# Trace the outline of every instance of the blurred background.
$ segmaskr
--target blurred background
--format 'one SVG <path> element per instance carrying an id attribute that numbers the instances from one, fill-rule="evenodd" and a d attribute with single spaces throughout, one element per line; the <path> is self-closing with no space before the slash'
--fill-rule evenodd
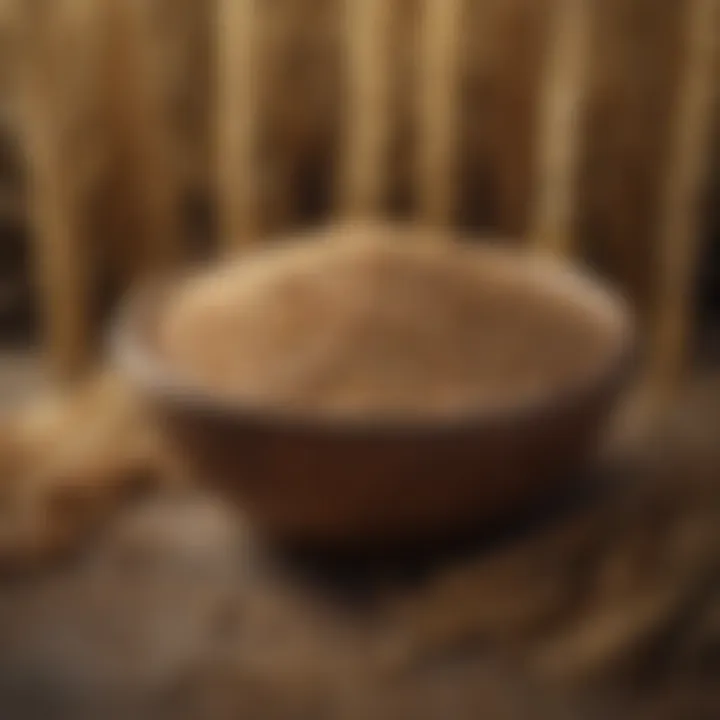
<path id="1" fill-rule="evenodd" d="M 3 0 L 0 15 L 2 140 L 0 160 L 2 235 L 0 325 L 4 345 L 22 347 L 41 338 L 46 304 L 55 304 L 46 256 L 56 230 L 48 214 L 64 213 L 74 228 L 79 280 L 93 334 L 116 294 L 148 259 L 168 253 L 171 244 L 184 256 L 210 256 L 218 244 L 217 150 L 222 144 L 223 87 L 218 48 L 224 22 L 214 4 L 190 0 L 94 3 L 89 0 L 58 0 L 52 3 Z M 677 0 L 609 0 L 590 4 L 589 61 L 579 142 L 576 228 L 579 255 L 591 261 L 629 291 L 645 316 L 654 308 L 664 185 L 672 158 L 675 115 L 687 50 L 688 4 Z M 547 55 L 552 49 L 553 0 L 475 0 L 466 3 L 458 45 L 457 200 L 451 221 L 461 228 L 516 239 L 526 232 L 534 194 L 538 120 Z M 255 190 L 258 197 L 257 224 L 267 235 L 331 216 L 335 201 L 347 107 L 342 58 L 347 37 L 339 0 L 277 0 L 257 7 Z M 413 212 L 413 171 L 417 141 L 414 82 L 417 65 L 419 0 L 399 0 L 393 4 L 386 69 L 388 89 L 388 178 L 381 203 L 386 212 L 405 217 Z M 704 335 L 710 333 L 718 309 L 718 156 L 716 139 L 706 151 L 712 179 L 705 184 L 697 229 L 700 252 L 692 288 L 694 308 Z"/>
<path id="2" fill-rule="evenodd" d="M 451 187 L 443 220 L 461 231 L 521 244 L 535 235 L 537 204 L 559 153 L 560 180 L 547 186 L 569 198 L 573 210 L 555 226 L 573 238 L 571 253 L 622 287 L 637 309 L 645 347 L 667 353 L 671 372 L 684 378 L 674 402 L 689 452 L 661 436 L 643 468 L 635 490 L 496 556 L 384 577 L 365 595 L 353 577 L 349 604 L 296 587 L 294 574 L 280 570 L 281 582 L 245 573 L 251 556 L 225 510 L 193 500 L 176 509 L 142 510 L 88 566 L 54 565 L 93 545 L 99 529 L 110 527 L 127 478 L 146 468 L 150 431 L 113 384 L 28 415 L 8 416 L 0 442 L 0 718 L 103 718 L 372 717 L 611 718 L 622 704 L 633 718 L 685 720 L 720 718 L 717 687 L 720 634 L 719 440 L 720 416 L 720 95 L 718 0 L 464 0 L 455 30 L 445 36 L 454 111 L 447 125 L 454 159 L 438 188 Z M 349 130 L 367 114 L 383 126 L 371 212 L 398 218 L 414 217 L 422 211 L 423 122 L 444 108 L 443 82 L 429 81 L 418 104 L 424 8 L 459 7 L 425 0 L 127 0 L 0 0 L 0 404 L 3 408 L 84 377 L 102 361 L 103 338 L 119 297 L 142 276 L 333 218 L 342 204 Z M 482 659 L 486 648 L 529 669 L 541 688 L 595 690 L 598 673 L 607 682 L 591 714 L 540 712 L 541 702 L 509 710 L 508 697 L 534 695 L 512 672 L 507 686 Z M 337 714 L 324 705 L 326 689 L 349 689 L 353 713 Z M 346 59 L 355 52 L 363 79 L 348 82 Z M 560 109 L 556 128 L 548 108 L 552 82 Z M 374 706 L 378 682 L 390 697 Z M 41 575 L 13 574 L 28 564 Z M 548 61 L 558 52 L 553 80 Z"/>

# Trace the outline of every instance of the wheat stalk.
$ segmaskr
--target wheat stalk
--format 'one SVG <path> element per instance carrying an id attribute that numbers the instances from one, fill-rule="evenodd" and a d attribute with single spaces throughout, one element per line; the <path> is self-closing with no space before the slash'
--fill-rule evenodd
<path id="1" fill-rule="evenodd" d="M 164 112 L 158 60 L 152 55 L 153 41 L 149 28 L 148 3 L 144 0 L 106 0 L 101 4 L 104 14 L 101 20 L 105 52 L 103 93 L 106 106 L 108 141 L 113 150 L 113 173 L 121 179 L 120 190 L 111 200 L 119 205 L 117 216 L 128 218 L 126 244 L 132 244 L 129 270 L 132 277 L 172 264 L 180 255 L 179 198 L 179 175 L 169 140 L 169 124 Z"/>
<path id="2" fill-rule="evenodd" d="M 713 135 L 713 111 L 718 89 L 717 70 L 718 37 L 720 33 L 720 2 L 716 0 L 688 0 L 685 42 L 685 61 L 677 100 L 665 182 L 660 207 L 655 319 L 651 335 L 648 380 L 655 394 L 661 398 L 676 384 L 683 367 L 692 332 L 694 305 L 693 290 L 699 255 L 701 205 L 710 175 L 710 166 Z"/>
<path id="3" fill-rule="evenodd" d="M 340 211 L 347 216 L 375 216 L 381 211 L 388 184 L 388 149 L 390 133 L 389 90 L 389 62 L 391 14 L 394 3 L 384 0 L 344 0 L 346 61 L 347 65 L 346 92 L 343 108 L 346 120 L 346 134 L 344 152 L 344 170 Z"/>
<path id="4" fill-rule="evenodd" d="M 419 214 L 424 221 L 432 224 L 447 225 L 453 220 L 458 193 L 457 158 L 459 130 L 459 114 L 460 46 L 464 0 L 425 0 L 422 39 L 421 66 L 418 100 L 419 131 L 417 177 Z"/>
<path id="5" fill-rule="evenodd" d="M 544 250 L 565 254 L 571 253 L 573 243 L 580 156 L 582 147 L 582 124 L 589 55 L 591 0 L 558 0 L 554 25 L 549 44 L 550 54 L 541 100 L 537 140 L 538 152 L 534 207 L 531 214 L 530 236 L 534 245 Z"/>
<path id="6" fill-rule="evenodd" d="M 258 95 L 259 69 L 257 61 L 258 15 L 257 0 L 218 0 L 216 26 L 218 89 L 217 145 L 218 151 L 217 185 L 219 218 L 222 243 L 226 249 L 233 249 L 255 239 L 259 231 L 259 200 L 255 154 L 258 138 Z"/>
<path id="7" fill-rule="evenodd" d="M 72 26 L 87 21 L 93 10 L 87 3 L 60 1 L 38 13 L 26 6 L 22 26 L 27 39 L 32 31 L 33 43 L 27 45 L 22 119 L 29 174 L 29 203 L 33 225 L 35 272 L 41 300 L 42 318 L 50 368 L 55 375 L 63 378 L 74 377 L 85 368 L 89 355 L 91 320 L 90 313 L 93 306 L 92 275 L 83 206 L 87 190 L 80 169 L 82 158 L 76 155 L 78 137 L 83 137 L 87 119 L 79 99 L 89 92 L 89 87 L 77 82 L 81 65 L 88 60 L 72 31 Z M 92 139 L 85 135 L 84 139 L 91 144 Z"/>

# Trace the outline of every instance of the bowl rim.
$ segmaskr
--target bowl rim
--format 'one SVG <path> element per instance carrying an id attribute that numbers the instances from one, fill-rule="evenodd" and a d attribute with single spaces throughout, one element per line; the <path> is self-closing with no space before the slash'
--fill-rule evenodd
<path id="1" fill-rule="evenodd" d="M 223 267 L 223 260 L 212 262 L 200 268 L 175 270 L 141 281 L 129 290 L 121 301 L 108 335 L 110 356 L 117 369 L 144 395 L 165 405 L 207 415 L 279 428 L 312 430 L 335 433 L 359 433 L 376 435 L 451 432 L 526 422 L 577 405 L 598 394 L 619 388 L 636 358 L 637 344 L 635 315 L 623 294 L 585 265 L 525 247 L 489 245 L 480 238 L 481 250 L 506 256 L 510 262 L 535 263 L 533 270 L 539 270 L 543 283 L 557 280 L 589 310 L 603 307 L 607 318 L 616 323 L 615 345 L 609 352 L 607 361 L 575 382 L 551 391 L 502 405 L 490 405 L 439 415 L 362 415 L 285 408 L 279 405 L 254 402 L 224 394 L 174 371 L 171 362 L 163 359 L 151 340 L 142 338 L 141 323 L 155 320 L 168 295 L 186 280 L 213 272 Z M 241 251 L 234 261 L 279 245 L 275 243 Z"/>

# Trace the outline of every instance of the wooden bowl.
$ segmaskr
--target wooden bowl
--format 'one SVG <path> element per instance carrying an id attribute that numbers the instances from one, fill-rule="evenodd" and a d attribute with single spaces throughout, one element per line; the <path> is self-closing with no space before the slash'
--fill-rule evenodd
<path id="1" fill-rule="evenodd" d="M 133 294 L 118 318 L 112 338 L 116 362 L 156 412 L 172 442 L 197 478 L 236 502 L 262 532 L 279 541 L 307 544 L 334 545 L 406 542 L 481 528 L 541 502 L 578 479 L 578 472 L 598 443 L 600 433 L 628 373 L 633 340 L 633 324 L 626 304 L 596 279 L 561 261 L 512 250 L 511 265 L 530 279 L 538 292 L 559 293 L 580 309 L 608 346 L 599 370 L 544 397 L 518 401 L 506 409 L 482 408 L 462 416 L 401 421 L 366 418 L 324 418 L 314 414 L 291 413 L 246 404 L 178 378 L 171 363 L 158 351 L 157 326 L 169 293 L 181 281 L 160 282 Z"/>

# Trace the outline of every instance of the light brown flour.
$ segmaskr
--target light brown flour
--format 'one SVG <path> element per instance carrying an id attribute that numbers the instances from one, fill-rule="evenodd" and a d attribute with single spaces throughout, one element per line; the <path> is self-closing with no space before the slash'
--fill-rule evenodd
<path id="1" fill-rule="evenodd" d="M 521 273 L 507 269 L 516 264 L 505 251 L 411 236 L 408 230 L 373 229 L 338 229 L 272 247 L 187 282 L 170 301 L 160 332 L 162 350 L 180 375 L 215 391 L 257 405 L 320 413 L 423 416 L 461 413 L 523 401 L 578 382 L 608 359 L 608 334 L 576 303 L 554 289 L 528 261 Z"/>

